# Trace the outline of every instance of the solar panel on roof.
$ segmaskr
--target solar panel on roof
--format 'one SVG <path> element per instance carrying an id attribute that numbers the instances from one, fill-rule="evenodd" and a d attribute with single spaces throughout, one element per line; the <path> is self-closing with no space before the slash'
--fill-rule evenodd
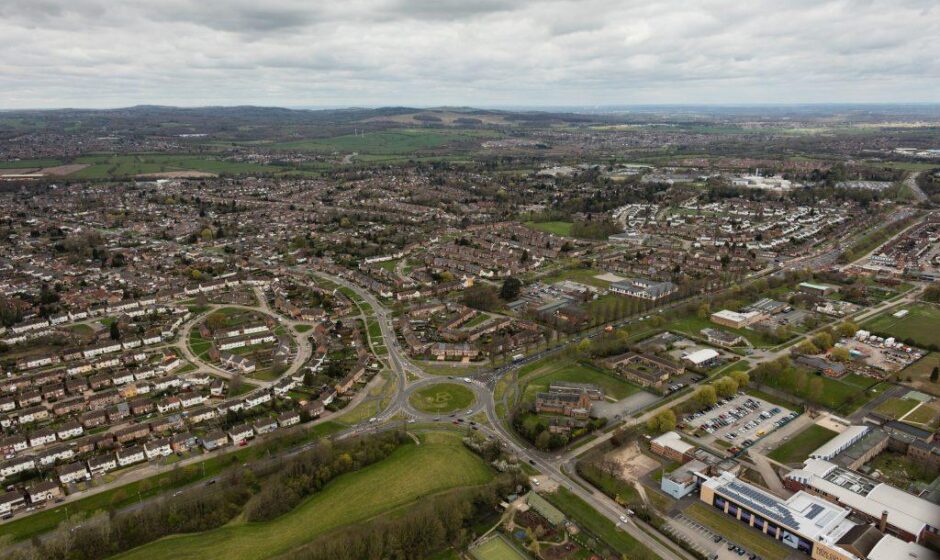
<path id="1" fill-rule="evenodd" d="M 806 513 L 806 517 L 810 519 L 814 519 L 820 512 L 824 511 L 824 509 L 821 505 L 813 503 L 815 504 L 811 504 L 808 513 Z"/>

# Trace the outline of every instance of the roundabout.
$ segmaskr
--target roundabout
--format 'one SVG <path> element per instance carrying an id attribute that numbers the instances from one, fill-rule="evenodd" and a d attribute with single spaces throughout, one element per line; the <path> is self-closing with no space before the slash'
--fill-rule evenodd
<path id="1" fill-rule="evenodd" d="M 409 395 L 408 404 L 417 411 L 429 414 L 442 414 L 471 409 L 475 404 L 477 399 L 473 390 L 457 383 L 432 383 L 417 388 Z"/>

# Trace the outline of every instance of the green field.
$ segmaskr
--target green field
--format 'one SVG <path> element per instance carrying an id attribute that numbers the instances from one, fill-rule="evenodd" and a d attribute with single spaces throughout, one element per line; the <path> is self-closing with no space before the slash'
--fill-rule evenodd
<path id="1" fill-rule="evenodd" d="M 33 168 L 54 167 L 62 164 L 62 161 L 51 159 L 31 159 L 33 160 L 1 161 L 0 162 L 0 169 L 18 169 Z"/>
<path id="2" fill-rule="evenodd" d="M 899 373 L 899 380 L 911 385 L 920 391 L 931 394 L 935 396 L 940 396 L 940 382 L 936 383 L 930 381 L 929 378 L 934 367 L 940 366 L 940 352 L 930 352 L 920 360 L 910 365 Z"/>
<path id="3" fill-rule="evenodd" d="M 923 303 L 895 308 L 863 324 L 863 328 L 882 335 L 892 336 L 901 340 L 911 339 L 917 345 L 925 347 L 932 346 L 940 347 L 940 306 Z M 901 309 L 906 309 L 910 312 L 902 318 L 896 318 L 891 314 Z"/>
<path id="4" fill-rule="evenodd" d="M 800 463 L 806 459 L 810 453 L 837 435 L 837 433 L 821 426 L 813 424 L 773 450 L 768 456 L 781 463 L 788 464 Z"/>
<path id="5" fill-rule="evenodd" d="M 482 543 L 470 551 L 473 557 L 479 560 L 524 560 L 529 557 L 519 551 L 508 542 L 505 539 L 502 535 L 497 534 Z"/>
<path id="6" fill-rule="evenodd" d="M 770 386 L 788 393 L 796 397 L 830 409 L 839 413 L 848 414 L 872 399 L 876 392 L 866 390 L 878 381 L 873 379 L 866 385 L 862 385 L 859 379 L 847 375 L 845 380 L 837 380 L 793 367 L 779 375 L 766 378 L 762 382 Z M 822 389 L 819 395 L 814 398 L 810 391 L 814 379 L 820 380 Z M 799 387 L 800 371 L 806 373 L 807 385 Z"/>
<path id="7" fill-rule="evenodd" d="M 498 133 L 487 131 L 432 130 L 414 129 L 397 129 L 377 132 L 338 136 L 331 138 L 303 140 L 274 144 L 270 147 L 278 149 L 325 153 L 339 152 L 378 155 L 405 155 L 447 147 L 454 147 L 464 144 L 475 147 L 482 139 L 496 137 Z"/>
<path id="8" fill-rule="evenodd" d="M 748 526 L 744 523 L 702 503 L 697 503 L 692 504 L 683 511 L 685 515 L 709 527 L 727 539 L 767 560 L 784 560 L 788 555 L 790 549 L 770 537 L 764 535 L 757 529 Z"/>
<path id="9" fill-rule="evenodd" d="M 97 511 L 124 507 L 138 501 L 197 481 L 216 476 L 228 467 L 257 459 L 266 452 L 256 446 L 249 446 L 211 457 L 200 463 L 183 467 L 178 471 L 167 472 L 111 489 L 76 501 L 69 504 L 41 511 L 12 521 L 0 526 L 0 536 L 10 535 L 16 540 L 26 539 L 38 534 L 52 530 L 69 516 Z M 345 427 L 331 420 L 319 424 L 307 430 L 303 441 L 310 441 L 330 435 Z"/>
<path id="10" fill-rule="evenodd" d="M 172 558 L 176 560 L 201 560 L 207 558 L 224 558 L 228 560 L 247 560 L 273 557 L 308 542 L 332 529 L 367 520 L 381 514 L 407 505 L 424 496 L 456 488 L 487 483 L 493 475 L 486 465 L 463 446 L 454 434 L 426 434 L 421 445 L 405 444 L 385 460 L 356 472 L 340 476 L 292 511 L 270 522 L 252 523 L 237 520 L 221 528 L 201 533 L 169 537 L 123 554 L 117 558 L 145 560 Z"/>
<path id="11" fill-rule="evenodd" d="M 559 381 L 595 384 L 603 389 L 606 395 L 618 400 L 625 398 L 641 390 L 638 386 L 632 384 L 621 378 L 588 364 L 565 360 L 554 359 L 544 364 L 526 377 L 528 381 L 525 388 L 523 399 L 527 401 L 533 401 L 537 392 L 547 391 L 550 384 Z"/>
<path id="12" fill-rule="evenodd" d="M 718 329 L 734 333 L 742 336 L 748 340 L 754 347 L 770 347 L 778 345 L 778 342 L 770 338 L 763 333 L 753 330 L 741 328 L 737 329 L 724 326 L 714 323 L 708 318 L 702 318 L 695 315 L 689 315 L 672 320 L 666 324 L 664 328 L 671 331 L 684 333 L 696 337 L 701 337 L 700 330 L 707 328 Z"/>
<path id="13" fill-rule="evenodd" d="M 560 487 L 555 492 L 543 495 L 550 503 L 560 509 L 570 518 L 602 540 L 617 552 L 632 560 L 651 560 L 659 557 L 644 545 L 628 534 L 615 526 L 615 524 L 598 512 L 592 507 L 564 487 Z"/>
<path id="14" fill-rule="evenodd" d="M 903 422 L 916 425 L 920 427 L 932 430 L 936 428 L 940 417 L 940 410 L 934 406 L 923 404 L 904 417 Z"/>
<path id="15" fill-rule="evenodd" d="M 561 221 L 535 222 L 525 222 L 526 227 L 536 230 L 561 236 L 569 236 L 573 222 Z"/>
<path id="16" fill-rule="evenodd" d="M 875 409 L 876 412 L 889 417 L 893 419 L 897 419 L 903 416 L 917 406 L 918 402 L 910 399 L 890 398 L 878 405 Z"/>
<path id="17" fill-rule="evenodd" d="M 447 413 L 467 409 L 473 405 L 475 398 L 473 391 L 463 386 L 453 383 L 439 383 L 416 391 L 410 397 L 409 402 L 415 409 L 434 414 Z"/>
<path id="18" fill-rule="evenodd" d="M 122 155 L 104 154 L 84 156 L 75 159 L 74 163 L 90 164 L 86 168 L 70 175 L 71 178 L 90 179 L 97 179 L 117 177 L 129 177 L 138 175 L 182 171 L 198 171 L 222 175 L 248 173 L 275 173 L 284 171 L 288 168 L 250 163 L 219 160 L 211 156 L 180 154 L 140 154 Z"/>

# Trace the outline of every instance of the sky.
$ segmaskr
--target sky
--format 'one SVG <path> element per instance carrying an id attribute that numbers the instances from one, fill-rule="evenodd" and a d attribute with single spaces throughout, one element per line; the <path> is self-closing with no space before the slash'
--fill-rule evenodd
<path id="1" fill-rule="evenodd" d="M 940 0 L 929 0 L 353 0 L 0 0 L 0 108 L 99 108 L 151 104 L 188 106 L 245 105 L 326 107 L 347 106 L 573 106 L 646 104 L 855 103 L 940 102 Z"/>

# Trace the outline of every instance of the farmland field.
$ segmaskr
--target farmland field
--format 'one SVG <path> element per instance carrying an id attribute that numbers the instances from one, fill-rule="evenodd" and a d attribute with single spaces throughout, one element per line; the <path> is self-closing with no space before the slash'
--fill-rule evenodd
<path id="1" fill-rule="evenodd" d="M 895 318 L 891 312 L 887 312 L 865 323 L 862 327 L 876 333 L 891 336 L 901 340 L 911 339 L 917 345 L 925 347 L 933 346 L 940 347 L 940 322 L 940 306 L 933 305 L 924 303 L 901 307 L 896 309 L 906 309 L 910 312 L 902 318 Z"/>
<path id="2" fill-rule="evenodd" d="M 71 175 L 72 178 L 95 179 L 187 171 L 195 171 L 214 174 L 264 173 L 284 172 L 287 168 L 249 163 L 219 160 L 209 156 L 198 155 L 148 154 L 137 154 L 123 155 L 103 154 L 83 156 L 75 159 L 75 163 L 87 164 L 90 166 Z"/>
<path id="3" fill-rule="evenodd" d="M 810 453 L 837 435 L 836 432 L 815 424 L 807 428 L 792 437 L 789 441 L 785 442 L 771 452 L 768 456 L 773 459 L 784 464 L 799 463 L 806 459 Z"/>
<path id="4" fill-rule="evenodd" d="M 475 400 L 474 394 L 470 389 L 454 383 L 433 384 L 429 387 L 418 390 L 409 398 L 412 406 L 421 411 L 432 413 L 446 413 L 469 408 Z"/>
<path id="5" fill-rule="evenodd" d="M 427 151 L 457 144 L 476 144 L 482 139 L 498 136 L 496 132 L 484 131 L 461 131 L 449 130 L 445 131 L 412 129 L 399 129 L 340 136 L 329 138 L 304 140 L 274 144 L 273 148 L 324 153 L 339 152 L 348 153 L 352 152 L 376 155 L 405 155 L 423 151 Z"/>
<path id="6" fill-rule="evenodd" d="M 456 488 L 487 483 L 493 475 L 484 463 L 464 447 L 454 435 L 437 433 L 426 435 L 421 445 L 408 444 L 397 450 L 387 459 L 356 472 L 340 476 L 292 511 L 270 522 L 250 523 L 237 520 L 221 528 L 201 533 L 169 537 L 133 550 L 117 557 L 125 559 L 150 560 L 160 558 L 172 558 L 176 560 L 200 560 L 206 558 L 225 558 L 229 560 L 249 560 L 274 557 L 311 540 L 335 528 L 367 520 L 378 515 L 407 505 L 424 496 Z"/>

